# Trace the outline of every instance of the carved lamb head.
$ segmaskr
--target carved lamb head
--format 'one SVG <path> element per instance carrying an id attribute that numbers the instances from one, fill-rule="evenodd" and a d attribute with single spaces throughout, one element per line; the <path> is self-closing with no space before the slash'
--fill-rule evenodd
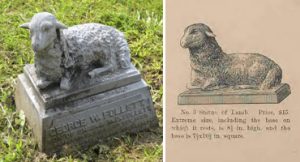
<path id="1" fill-rule="evenodd" d="M 65 29 L 68 27 L 56 20 L 55 16 L 50 13 L 46 12 L 40 12 L 42 13 L 38 13 L 33 16 L 30 22 L 22 24 L 20 27 L 22 28 L 29 29 L 30 31 L 31 42 L 33 50 L 37 52 L 45 50 L 53 45 L 54 41 L 57 37 L 60 29 Z"/>

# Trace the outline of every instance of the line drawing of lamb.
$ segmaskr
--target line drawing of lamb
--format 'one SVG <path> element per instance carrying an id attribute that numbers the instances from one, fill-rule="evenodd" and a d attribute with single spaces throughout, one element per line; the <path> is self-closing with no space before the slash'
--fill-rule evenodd
<path id="1" fill-rule="evenodd" d="M 189 48 L 191 69 L 191 87 L 195 88 L 199 88 L 203 90 L 214 90 L 229 87 L 233 87 L 233 89 L 255 89 L 264 90 L 273 88 L 281 83 L 282 75 L 282 71 L 279 65 L 278 65 L 272 60 L 262 54 L 254 53 L 240 53 L 226 54 L 218 44 L 215 38 L 215 35 L 207 25 L 202 23 L 197 23 L 188 26 L 185 28 L 184 33 L 180 41 L 181 48 Z"/>
<path id="2" fill-rule="evenodd" d="M 130 67 L 130 50 L 127 42 L 124 37 L 123 33 L 112 27 L 101 24 L 95 23 L 82 24 L 68 27 L 57 20 L 53 14 L 46 12 L 42 12 L 34 15 L 30 22 L 20 25 L 21 28 L 29 29 L 32 47 L 35 54 L 34 59 L 34 63 L 38 79 L 37 84 L 38 88 L 44 89 L 53 83 L 60 83 L 60 88 L 66 90 L 70 89 L 73 78 L 79 70 L 84 70 L 93 67 L 88 73 L 91 79 L 106 72 L 113 72 L 119 69 L 125 69 Z"/>

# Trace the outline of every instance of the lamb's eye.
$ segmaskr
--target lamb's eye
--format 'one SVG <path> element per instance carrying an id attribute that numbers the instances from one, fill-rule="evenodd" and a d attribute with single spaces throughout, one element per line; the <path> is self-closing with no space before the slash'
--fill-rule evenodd
<path id="1" fill-rule="evenodd" d="M 49 29 L 49 27 L 47 26 L 42 26 L 42 31 L 48 31 Z"/>
<path id="2" fill-rule="evenodd" d="M 192 29 L 190 32 L 190 34 L 194 34 L 197 33 L 197 29 Z"/>
<path id="3" fill-rule="evenodd" d="M 43 25 L 42 23 L 41 30 L 47 32 L 45 31 L 51 30 L 49 29 L 53 26 L 49 23 L 44 23 Z"/>

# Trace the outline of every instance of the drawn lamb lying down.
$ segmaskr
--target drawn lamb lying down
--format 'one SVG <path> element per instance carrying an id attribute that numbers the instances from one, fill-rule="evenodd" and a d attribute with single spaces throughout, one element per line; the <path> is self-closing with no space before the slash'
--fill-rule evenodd
<path id="1" fill-rule="evenodd" d="M 20 27 L 25 28 L 30 30 L 32 47 L 35 54 L 35 67 L 38 78 L 37 85 L 40 89 L 47 88 L 50 84 L 58 82 L 61 89 L 70 89 L 72 79 L 78 71 L 95 67 L 87 74 L 92 78 L 96 77 L 96 76 L 105 72 L 112 72 L 121 68 L 128 68 L 130 64 L 130 51 L 126 40 L 121 32 L 112 27 L 94 23 L 78 25 L 68 28 L 63 24 L 56 20 L 55 15 L 45 12 L 35 14 L 29 23 L 22 24 Z"/>
<path id="2" fill-rule="evenodd" d="M 192 78 L 191 85 L 202 89 L 203 90 L 213 90 L 231 86 L 235 89 L 251 88 L 254 89 L 269 89 L 280 84 L 282 77 L 282 70 L 274 61 L 260 54 L 254 53 L 244 53 L 228 54 L 224 53 L 218 44 L 212 31 L 207 25 L 200 23 L 188 26 L 185 30 L 180 43 L 183 48 L 188 48 L 190 53 L 191 66 L 192 70 Z"/>

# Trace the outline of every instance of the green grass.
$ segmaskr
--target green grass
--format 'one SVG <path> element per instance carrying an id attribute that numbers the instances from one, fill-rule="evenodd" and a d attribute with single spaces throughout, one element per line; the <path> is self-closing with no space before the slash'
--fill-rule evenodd
<path id="1" fill-rule="evenodd" d="M 37 1 L 31 0 L 26 1 L 20 0 L 1 0 L 0 3 L 0 107 L 0 162 L 3 161 L 162 161 L 162 36 L 162 0 L 85 0 L 81 1 L 61 0 L 41 0 Z M 29 21 L 34 14 L 43 11 L 52 12 L 60 21 L 69 26 L 82 23 L 95 22 L 113 26 L 124 32 L 130 46 L 132 61 L 141 72 L 143 77 L 150 86 L 152 96 L 159 121 L 160 127 L 156 129 L 135 134 L 125 135 L 118 138 L 111 138 L 109 143 L 99 144 L 84 152 L 80 152 L 73 154 L 66 153 L 65 156 L 59 157 L 54 156 L 50 157 L 38 151 L 32 132 L 26 121 L 24 114 L 16 112 L 14 100 L 14 95 L 16 78 L 18 74 L 22 73 L 22 69 L 25 64 L 33 63 L 33 53 L 31 49 L 28 31 L 17 27 L 23 23 Z"/>

